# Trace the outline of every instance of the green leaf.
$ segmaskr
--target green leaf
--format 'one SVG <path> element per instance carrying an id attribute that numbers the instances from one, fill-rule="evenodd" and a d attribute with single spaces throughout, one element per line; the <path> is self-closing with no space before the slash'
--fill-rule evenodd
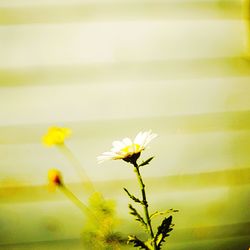
<path id="1" fill-rule="evenodd" d="M 138 203 L 143 204 L 143 202 L 139 199 L 134 196 L 135 195 L 130 194 L 128 190 L 125 188 L 123 188 L 124 190 L 132 200 Z"/>
<path id="2" fill-rule="evenodd" d="M 146 222 L 144 220 L 134 207 L 130 204 L 129 203 L 130 214 L 134 216 L 136 219 L 136 220 L 140 222 L 142 226 L 146 228 L 147 231 L 148 228 Z"/>
<path id="3" fill-rule="evenodd" d="M 157 216 L 161 215 L 165 215 L 169 213 L 179 212 L 179 210 L 175 209 L 171 209 L 161 212 L 157 211 L 153 213 L 150 215 L 150 219 L 151 219 Z"/>
<path id="4" fill-rule="evenodd" d="M 144 242 L 139 239 L 135 236 L 134 235 L 130 235 L 129 234 L 127 243 L 131 243 L 135 246 L 133 247 L 139 247 L 141 249 L 150 250 L 145 244 Z"/>
<path id="5" fill-rule="evenodd" d="M 139 167 L 144 166 L 149 164 L 154 157 L 151 157 L 145 161 L 142 162 L 139 166 Z"/>
<path id="6" fill-rule="evenodd" d="M 169 231 L 170 233 L 173 229 L 172 228 L 172 216 L 168 216 L 170 217 L 164 218 L 165 219 L 161 222 L 163 223 L 158 227 L 158 230 L 155 236 L 155 240 L 156 244 L 159 249 L 161 248 L 161 244 L 166 241 L 165 240 L 165 239 L 168 235 L 169 237 Z"/>

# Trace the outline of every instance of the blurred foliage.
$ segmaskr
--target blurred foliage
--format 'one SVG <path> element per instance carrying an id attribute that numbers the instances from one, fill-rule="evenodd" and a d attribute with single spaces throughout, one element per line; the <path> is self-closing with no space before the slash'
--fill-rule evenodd
<path id="1" fill-rule="evenodd" d="M 88 247 L 88 249 L 95 250 L 116 250 L 120 249 L 120 243 L 123 243 L 120 235 L 114 231 L 114 227 L 118 224 L 118 220 L 115 213 L 115 202 L 111 200 L 105 200 L 101 193 L 97 192 L 90 196 L 89 201 L 89 208 L 95 217 L 97 219 L 95 220 L 91 217 L 87 217 L 84 228 L 82 234 L 83 241 Z"/>

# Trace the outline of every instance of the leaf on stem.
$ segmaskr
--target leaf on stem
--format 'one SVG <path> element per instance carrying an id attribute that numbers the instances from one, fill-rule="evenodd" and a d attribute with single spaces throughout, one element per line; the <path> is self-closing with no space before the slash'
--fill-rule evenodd
<path id="1" fill-rule="evenodd" d="M 163 223 L 158 227 L 158 230 L 155 236 L 155 240 L 156 244 L 159 249 L 161 248 L 161 245 L 164 241 L 165 243 L 165 238 L 170 235 L 168 233 L 172 231 L 173 230 L 172 227 L 172 216 L 168 216 L 170 217 L 164 218 L 165 219 L 161 222 Z"/>
<path id="2" fill-rule="evenodd" d="M 134 207 L 130 204 L 129 203 L 130 214 L 134 216 L 136 219 L 136 220 L 140 222 L 142 226 L 146 228 L 146 230 L 148 229 L 147 226 L 146 222 L 144 220 Z"/>
<path id="3" fill-rule="evenodd" d="M 144 166 L 149 164 L 154 157 L 154 156 L 147 159 L 147 160 L 142 162 L 139 166 L 139 167 Z"/>
<path id="4" fill-rule="evenodd" d="M 123 188 L 124 190 L 132 200 L 138 203 L 143 204 L 143 202 L 139 199 L 134 196 L 135 195 L 130 194 L 128 190 L 125 188 Z"/>
<path id="5" fill-rule="evenodd" d="M 150 219 L 154 218 L 155 217 L 160 215 L 164 215 L 170 213 L 179 212 L 179 210 L 175 209 L 171 209 L 161 212 L 157 211 L 153 213 L 150 215 Z"/>
<path id="6" fill-rule="evenodd" d="M 131 243 L 135 246 L 133 247 L 139 247 L 141 249 L 150 250 L 145 244 L 144 242 L 139 239 L 135 236 L 134 235 L 130 235 L 129 234 L 127 243 Z"/>

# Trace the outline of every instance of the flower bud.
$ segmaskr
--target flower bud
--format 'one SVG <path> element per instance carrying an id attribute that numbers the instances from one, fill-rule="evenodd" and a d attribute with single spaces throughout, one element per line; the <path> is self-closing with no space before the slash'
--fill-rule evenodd
<path id="1" fill-rule="evenodd" d="M 59 170 L 55 169 L 50 169 L 48 172 L 48 176 L 49 184 L 52 186 L 61 186 L 63 183 L 61 174 Z"/>

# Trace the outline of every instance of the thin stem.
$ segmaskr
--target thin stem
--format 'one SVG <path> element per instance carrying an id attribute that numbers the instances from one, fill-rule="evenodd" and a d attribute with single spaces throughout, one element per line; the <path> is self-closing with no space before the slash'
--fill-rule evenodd
<path id="1" fill-rule="evenodd" d="M 83 213 L 95 220 L 96 224 L 98 221 L 98 219 L 96 217 L 87 206 L 74 195 L 64 184 L 62 184 L 58 186 L 61 191 L 78 207 L 82 210 Z"/>
<path id="2" fill-rule="evenodd" d="M 146 198 L 145 185 L 143 182 L 139 169 L 139 167 L 135 161 L 133 164 L 135 168 L 134 170 L 137 176 L 138 180 L 138 181 L 140 185 L 142 196 L 143 206 L 146 219 L 147 224 L 149 229 L 151 240 L 152 238 L 153 246 L 154 250 L 157 250 L 157 247 L 154 238 L 154 233 L 152 228 L 151 221 L 149 214 L 148 207 L 148 203 Z"/>
<path id="3" fill-rule="evenodd" d="M 95 192 L 95 189 L 93 184 L 87 175 L 84 169 L 79 161 L 68 147 L 64 144 L 62 144 L 57 147 L 59 150 L 67 159 L 73 166 L 78 174 L 81 178 L 85 185 L 87 189 L 91 193 Z"/>

